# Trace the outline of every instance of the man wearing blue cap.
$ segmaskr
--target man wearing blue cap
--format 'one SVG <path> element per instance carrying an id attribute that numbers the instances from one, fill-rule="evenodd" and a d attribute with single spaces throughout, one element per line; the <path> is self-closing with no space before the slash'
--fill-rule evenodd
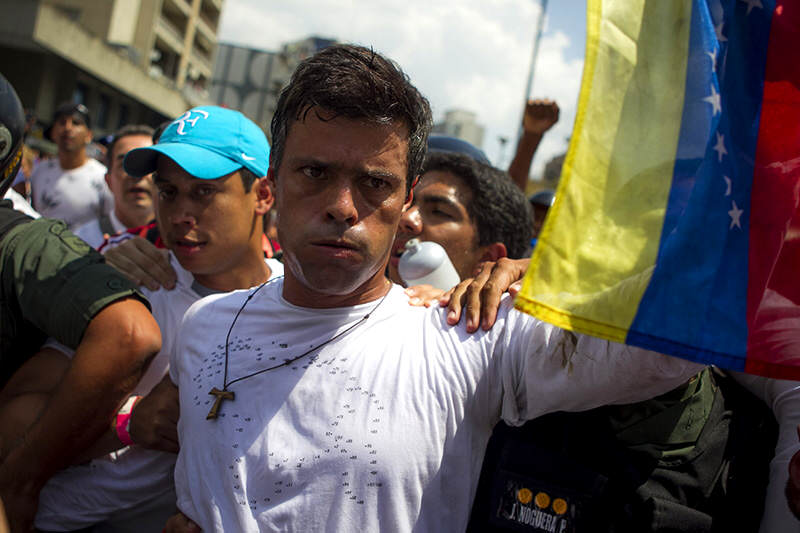
<path id="1" fill-rule="evenodd" d="M 174 291 L 141 289 L 149 298 L 163 337 L 163 347 L 117 415 L 114 426 L 82 457 L 92 461 L 67 468 L 52 478 L 42 490 L 35 526 L 44 531 L 69 531 L 98 526 L 103 531 L 160 531 L 167 517 L 175 512 L 175 497 L 172 473 L 178 449 L 176 427 L 178 415 L 177 392 L 166 373 L 182 317 L 188 308 L 203 296 L 254 286 L 282 273 L 281 263 L 264 257 L 261 246 L 262 220 L 273 200 L 266 178 L 270 148 L 262 131 L 240 112 L 216 107 L 200 107 L 190 110 L 169 124 L 155 146 L 132 150 L 125 159 L 125 171 L 134 177 L 153 173 L 158 193 L 156 216 L 161 236 L 170 253 L 169 262 L 178 275 Z M 47 348 L 71 356 L 71 351 L 51 341 Z"/>

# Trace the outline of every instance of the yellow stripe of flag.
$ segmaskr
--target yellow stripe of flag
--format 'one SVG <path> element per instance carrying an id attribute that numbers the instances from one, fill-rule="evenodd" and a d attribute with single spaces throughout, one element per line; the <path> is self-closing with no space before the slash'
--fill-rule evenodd
<path id="1" fill-rule="evenodd" d="M 683 106 L 692 3 L 688 0 L 588 0 L 586 56 L 576 122 L 556 198 L 538 243 L 515 306 L 557 326 L 623 342 L 634 317 L 654 267 L 673 172 Z"/>

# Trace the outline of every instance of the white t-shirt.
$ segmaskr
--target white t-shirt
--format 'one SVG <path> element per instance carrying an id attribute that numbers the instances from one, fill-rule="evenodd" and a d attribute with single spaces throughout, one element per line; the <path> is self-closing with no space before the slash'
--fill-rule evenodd
<path id="1" fill-rule="evenodd" d="M 4 199 L 8 199 L 12 201 L 14 209 L 22 212 L 33 218 L 40 218 L 40 214 L 34 210 L 27 200 L 13 189 L 9 189 L 4 196 Z"/>
<path id="2" fill-rule="evenodd" d="M 75 169 L 67 170 L 62 169 L 56 157 L 42 162 L 35 166 L 31 176 L 31 185 L 33 206 L 44 217 L 59 219 L 65 221 L 71 230 L 111 212 L 114 204 L 113 197 L 104 179 L 106 167 L 90 157 L 85 164 Z"/>
<path id="3" fill-rule="evenodd" d="M 173 471 L 176 454 L 130 446 L 84 464 L 70 467 L 53 476 L 41 491 L 35 526 L 41 530 L 58 531 L 81 529 L 106 520 L 116 512 L 136 506 L 173 490 Z M 167 374 L 169 361 L 183 315 L 190 306 L 201 298 L 202 288 L 197 286 L 191 273 L 182 268 L 170 252 L 170 262 L 177 274 L 176 289 L 152 291 L 142 287 L 142 291 L 151 303 L 153 315 L 162 331 L 162 349 L 153 360 L 132 394 L 145 395 Z M 266 259 L 272 277 L 283 276 L 283 265 L 276 260 Z M 47 346 L 55 347 L 70 356 L 75 353 L 58 343 L 48 342 Z"/>
<path id="4" fill-rule="evenodd" d="M 410 307 L 400 286 L 395 286 L 376 310 L 376 302 L 339 309 L 310 309 L 294 306 L 282 298 L 283 280 L 277 280 L 263 287 L 247 304 L 230 332 L 228 379 L 233 380 L 297 356 L 321 344 L 371 312 L 371 317 L 348 333 L 294 363 L 230 385 L 236 399 L 223 401 L 217 420 L 205 420 L 214 398 L 208 394 L 212 387 L 223 389 L 226 338 L 234 316 L 254 289 L 205 298 L 187 311 L 172 357 L 170 374 L 180 390 L 181 414 L 178 428 L 181 447 L 175 473 L 178 507 L 206 531 L 404 531 L 437 532 L 465 530 L 486 444 L 494 424 L 501 418 L 513 424 L 553 411 L 586 409 L 609 403 L 627 403 L 646 399 L 675 388 L 703 368 L 697 364 L 563 331 L 513 310 L 509 298 L 504 299 L 495 328 L 469 335 L 463 325 L 447 327 L 444 309 Z"/>
<path id="5" fill-rule="evenodd" d="M 96 249 L 105 242 L 105 235 L 101 225 L 101 219 L 96 219 L 75 229 L 74 233 L 92 247 Z M 128 229 L 117 217 L 114 210 L 109 213 L 108 218 L 111 228 L 111 235 L 119 233 Z"/>

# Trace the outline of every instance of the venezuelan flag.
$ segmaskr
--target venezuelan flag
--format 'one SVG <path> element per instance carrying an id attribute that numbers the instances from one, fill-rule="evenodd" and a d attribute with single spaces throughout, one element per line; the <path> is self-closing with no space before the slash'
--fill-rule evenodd
<path id="1" fill-rule="evenodd" d="M 800 42 L 800 2 L 791 0 L 588 0 L 586 57 L 577 118 L 555 203 L 540 237 L 516 307 L 560 327 L 728 368 L 768 376 L 800 380 L 800 63 L 792 52 Z"/>

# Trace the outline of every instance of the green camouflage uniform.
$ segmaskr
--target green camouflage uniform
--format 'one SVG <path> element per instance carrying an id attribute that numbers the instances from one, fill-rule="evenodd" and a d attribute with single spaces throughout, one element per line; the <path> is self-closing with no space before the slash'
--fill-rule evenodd
<path id="1" fill-rule="evenodd" d="M 52 337 L 72 348 L 77 347 L 89 322 L 99 311 L 112 302 L 131 296 L 137 297 L 147 304 L 146 300 L 133 284 L 104 262 L 104 258 L 68 230 L 63 222 L 49 219 L 33 220 L 11 208 L 11 201 L 0 201 L 0 387 L 30 357 L 37 351 L 47 337 Z"/>

